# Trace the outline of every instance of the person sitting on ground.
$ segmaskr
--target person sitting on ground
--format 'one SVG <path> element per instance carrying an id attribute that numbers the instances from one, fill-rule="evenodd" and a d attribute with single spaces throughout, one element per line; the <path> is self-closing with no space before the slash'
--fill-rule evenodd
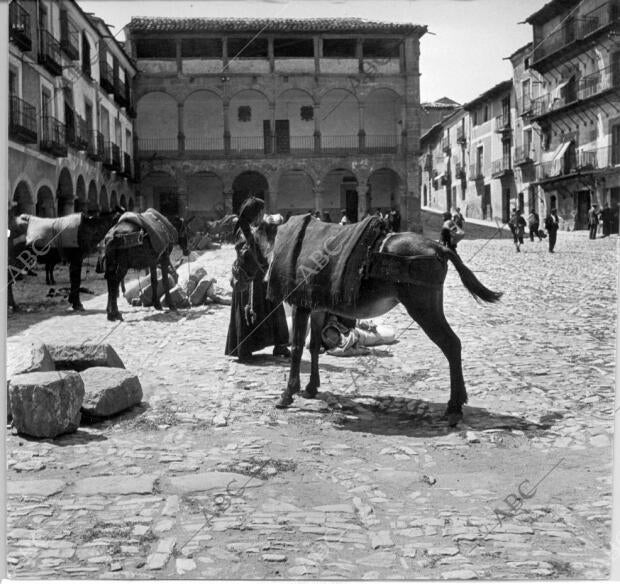
<path id="1" fill-rule="evenodd" d="M 339 356 L 351 356 L 362 355 L 370 353 L 369 347 L 384 344 L 392 344 L 395 340 L 395 332 L 393 328 L 385 325 L 378 324 L 369 320 L 353 320 L 331 314 L 326 317 L 321 335 L 324 347 L 328 355 Z"/>

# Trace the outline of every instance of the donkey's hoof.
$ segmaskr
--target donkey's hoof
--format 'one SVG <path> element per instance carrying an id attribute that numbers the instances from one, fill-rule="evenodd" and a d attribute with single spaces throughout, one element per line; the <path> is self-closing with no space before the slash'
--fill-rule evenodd
<path id="1" fill-rule="evenodd" d="M 123 321 L 123 318 L 121 314 L 119 313 L 108 313 L 107 318 L 108 320 L 113 321 L 117 320 L 119 321 Z"/>
<path id="2" fill-rule="evenodd" d="M 448 420 L 449 427 L 455 427 L 459 422 L 463 420 L 463 415 L 462 411 L 456 411 L 448 409 L 443 416 Z"/>
<path id="3" fill-rule="evenodd" d="M 301 396 L 306 399 L 316 399 L 317 394 L 318 392 L 316 388 L 312 388 L 306 387 L 306 389 L 300 393 Z"/>
<path id="4" fill-rule="evenodd" d="M 156 310 L 161 311 L 163 311 L 163 308 L 161 304 L 153 304 L 153 308 Z"/>
<path id="5" fill-rule="evenodd" d="M 281 396 L 280 400 L 276 403 L 275 407 L 278 409 L 285 409 L 290 405 L 293 403 L 293 397 L 287 394 L 282 396 Z"/>
<path id="6" fill-rule="evenodd" d="M 74 304 L 73 306 L 73 310 L 76 311 L 81 311 L 79 312 L 85 311 L 85 310 L 84 306 L 80 303 L 78 304 Z"/>

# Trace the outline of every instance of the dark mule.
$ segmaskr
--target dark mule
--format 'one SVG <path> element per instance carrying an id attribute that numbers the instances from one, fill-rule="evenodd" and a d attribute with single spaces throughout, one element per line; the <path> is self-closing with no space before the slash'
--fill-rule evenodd
<path id="1" fill-rule="evenodd" d="M 110 234 L 106 237 L 105 250 L 105 277 L 107 281 L 108 292 L 107 315 L 108 320 L 124 320 L 118 308 L 117 300 L 119 295 L 119 286 L 130 268 L 139 269 L 150 268 L 152 296 L 154 309 L 163 310 L 157 290 L 157 266 L 161 267 L 162 279 L 166 301 L 171 311 L 176 309 L 170 297 L 170 288 L 167 276 L 172 268 L 170 262 L 170 254 L 177 240 L 185 256 L 189 254 L 187 225 L 181 218 L 174 218 L 170 220 L 177 234 L 174 238 L 168 237 L 168 242 L 164 249 L 158 253 L 152 244 L 150 236 L 142 230 L 139 225 L 122 219 Z"/>
<path id="2" fill-rule="evenodd" d="M 462 407 L 468 400 L 462 372 L 460 340 L 448 324 L 443 312 L 443 286 L 449 261 L 454 265 L 466 289 L 478 300 L 496 303 L 502 294 L 487 289 L 466 266 L 456 253 L 434 241 L 425 238 L 417 234 L 405 232 L 387 236 L 379 253 L 371 255 L 367 268 L 367 276 L 361 280 L 358 299 L 355 304 L 340 304 L 309 307 L 293 304 L 293 327 L 292 356 L 288 385 L 276 407 L 285 408 L 293 402 L 293 396 L 300 391 L 300 363 L 307 331 L 308 320 L 311 315 L 311 370 L 310 379 L 302 395 L 306 398 L 314 398 L 320 385 L 319 366 L 319 353 L 321 345 L 321 333 L 326 311 L 351 319 L 379 317 L 400 303 L 404 305 L 409 314 L 446 356 L 450 368 L 451 390 L 446 412 L 450 425 L 456 425 L 462 417 Z M 270 242 L 267 237 L 258 238 L 267 254 Z M 381 263 L 386 267 L 386 262 L 391 262 L 387 270 L 378 269 Z M 317 252 L 324 252 L 317 243 Z M 272 261 L 271 270 L 277 265 Z"/>
<path id="3" fill-rule="evenodd" d="M 79 296 L 81 284 L 81 274 L 83 259 L 96 251 L 97 246 L 107 232 L 118 220 L 122 212 L 120 208 L 107 212 L 103 212 L 96 216 L 89 216 L 80 212 L 79 224 L 77 231 L 77 247 L 55 247 L 55 240 L 59 235 L 54 235 L 48 243 L 34 242 L 30 246 L 16 247 L 14 251 L 18 260 L 22 252 L 27 251 L 29 258 L 36 257 L 36 261 L 46 265 L 46 283 L 54 283 L 53 276 L 54 265 L 64 258 L 69 262 L 70 290 L 68 300 L 75 311 L 83 311 L 84 309 Z M 15 219 L 17 230 L 26 233 L 31 216 L 23 214 Z M 52 225 L 53 219 L 46 219 Z M 51 282 L 48 276 L 51 272 Z"/>

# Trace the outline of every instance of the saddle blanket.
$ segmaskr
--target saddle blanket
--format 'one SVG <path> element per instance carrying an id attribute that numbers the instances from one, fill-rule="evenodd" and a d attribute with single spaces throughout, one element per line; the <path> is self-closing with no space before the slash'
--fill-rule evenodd
<path id="1" fill-rule="evenodd" d="M 379 218 L 372 216 L 358 223 L 346 226 L 318 221 L 309 214 L 292 217 L 278 229 L 273 252 L 273 257 L 268 274 L 268 296 L 275 301 L 285 300 L 290 304 L 311 308 L 329 308 L 341 303 L 355 304 L 368 261 L 370 250 L 383 234 L 384 226 Z"/>
<path id="2" fill-rule="evenodd" d="M 125 212 L 120 218 L 118 224 L 125 222 L 135 225 L 146 232 L 149 238 L 151 245 L 158 256 L 168 249 L 178 241 L 177 231 L 167 218 L 153 208 L 149 208 L 144 213 Z M 114 237 L 115 229 L 113 228 L 106 236 L 106 243 L 110 238 Z"/>
<path id="3" fill-rule="evenodd" d="M 57 218 L 42 218 L 32 215 L 29 216 L 26 237 L 26 245 L 34 245 L 38 249 L 43 249 L 47 246 L 59 248 L 78 248 L 78 231 L 82 218 L 82 213 L 76 213 Z"/>

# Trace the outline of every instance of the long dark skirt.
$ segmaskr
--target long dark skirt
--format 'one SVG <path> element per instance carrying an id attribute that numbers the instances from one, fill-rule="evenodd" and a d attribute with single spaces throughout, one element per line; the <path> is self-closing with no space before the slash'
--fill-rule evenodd
<path id="1" fill-rule="evenodd" d="M 261 278 L 254 281 L 254 289 L 253 309 L 256 314 L 253 327 L 246 324 L 245 311 L 245 306 L 249 304 L 249 288 L 239 286 L 233 287 L 231 314 L 225 352 L 226 355 L 245 357 L 256 351 L 272 346 L 289 344 L 289 332 L 283 305 L 280 304 L 266 320 L 262 322 L 274 309 L 276 305 L 266 298 L 266 285 Z"/>

